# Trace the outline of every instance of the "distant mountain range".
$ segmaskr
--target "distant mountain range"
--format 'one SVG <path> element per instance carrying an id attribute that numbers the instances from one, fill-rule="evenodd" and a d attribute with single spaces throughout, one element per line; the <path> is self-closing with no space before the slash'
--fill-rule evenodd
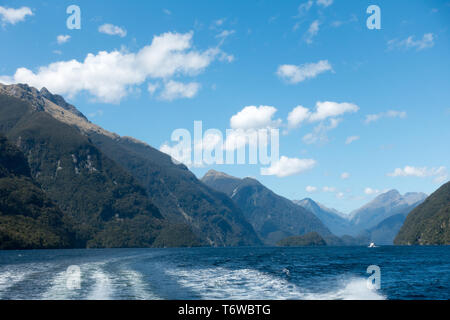
<path id="1" fill-rule="evenodd" d="M 246 218 L 266 245 L 274 245 L 279 241 L 287 237 L 302 235 L 314 231 L 325 238 L 333 236 L 326 226 L 311 212 L 295 204 L 291 201 L 274 193 L 255 179 L 249 178 L 240 179 L 214 170 L 209 170 L 202 179 L 202 182 L 214 189 L 223 192 L 231 198 L 239 207 L 244 213 Z"/>
<path id="2" fill-rule="evenodd" d="M 332 233 L 338 236 L 347 235 L 353 234 L 352 230 L 352 226 L 348 218 L 348 216 L 334 209 L 330 209 L 319 203 L 309 198 L 306 198 L 302 200 L 294 200 L 293 202 L 298 205 L 308 210 L 316 215 L 329 229 Z"/>
<path id="3" fill-rule="evenodd" d="M 293 202 L 313 212 L 332 232 L 338 236 L 349 235 L 356 238 L 362 244 L 368 242 L 374 242 L 380 244 L 392 244 L 395 237 L 409 212 L 425 200 L 427 195 L 423 193 L 407 193 L 403 196 L 396 190 L 391 190 L 378 196 L 373 200 L 359 209 L 354 211 L 349 216 L 341 213 L 334 209 L 330 209 L 308 198 L 298 201 Z"/>
<path id="4" fill-rule="evenodd" d="M 350 214 L 352 223 L 358 231 L 373 228 L 387 218 L 397 214 L 401 214 L 405 216 L 414 208 L 426 199 L 427 195 L 423 193 L 407 193 L 402 196 L 397 190 L 391 190 L 378 196 L 373 200 L 359 209 L 354 211 Z"/>
<path id="5" fill-rule="evenodd" d="M 422 193 L 407 193 L 403 196 L 396 190 L 387 191 L 348 216 L 308 198 L 294 202 L 276 194 L 253 178 L 240 179 L 211 169 L 200 181 L 182 164 L 175 164 L 169 156 L 134 138 L 118 136 L 92 123 L 80 112 L 60 96 L 54 95 L 44 88 L 40 90 L 21 84 L 5 86 L 0 84 L 0 249 L 112 247 L 250 246 L 261 245 L 324 245 L 365 245 L 371 241 L 381 244 L 393 244 L 394 237 L 397 244 L 449 244 L 449 183 L 443 186 L 429 197 Z"/>

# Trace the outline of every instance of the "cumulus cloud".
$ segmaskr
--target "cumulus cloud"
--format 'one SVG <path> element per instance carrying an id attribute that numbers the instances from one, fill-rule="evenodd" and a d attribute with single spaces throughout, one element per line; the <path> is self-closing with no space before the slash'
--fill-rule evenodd
<path id="1" fill-rule="evenodd" d="M 22 7 L 17 9 L 0 6 L 0 14 L 2 25 L 11 24 L 13 25 L 19 22 L 24 21 L 27 16 L 29 16 L 33 15 L 33 14 L 32 10 L 28 7 Z"/>
<path id="2" fill-rule="evenodd" d="M 320 122 L 313 130 L 313 131 L 307 134 L 303 137 L 303 141 L 308 144 L 311 144 L 319 142 L 327 142 L 328 140 L 327 132 L 337 127 L 342 120 L 342 119 L 336 118 L 343 115 L 346 113 L 353 113 L 358 111 L 359 107 L 355 104 L 346 102 L 340 103 L 328 101 L 322 102 L 318 101 L 316 104 L 314 112 L 300 105 L 294 108 L 288 115 L 288 128 L 291 129 L 295 128 L 305 122 L 313 123 L 314 122 Z"/>
<path id="3" fill-rule="evenodd" d="M 351 136 L 347 137 L 347 138 L 345 142 L 347 145 L 350 144 L 355 141 L 359 140 L 361 138 L 358 136 Z"/>
<path id="4" fill-rule="evenodd" d="M 262 176 L 263 175 L 274 175 L 278 177 L 285 177 L 295 175 L 311 169 L 316 165 L 316 161 L 312 159 L 289 158 L 283 155 L 279 160 L 271 164 L 271 166 L 266 168 L 261 168 L 260 172 Z"/>
<path id="5" fill-rule="evenodd" d="M 340 103 L 328 101 L 323 102 L 316 102 L 316 108 L 315 112 L 310 115 L 310 121 L 318 121 L 326 119 L 326 118 L 339 116 L 345 113 L 351 113 L 356 112 L 360 109 L 358 106 L 352 103 L 346 103 L 348 102 Z"/>
<path id="6" fill-rule="evenodd" d="M 290 128 L 294 128 L 299 126 L 302 122 L 306 121 L 310 117 L 310 113 L 309 109 L 300 105 L 296 107 L 288 114 L 288 127 Z"/>
<path id="7" fill-rule="evenodd" d="M 58 44 L 62 44 L 68 42 L 70 40 L 71 36 L 69 35 L 58 35 L 57 38 L 57 42 Z"/>
<path id="8" fill-rule="evenodd" d="M 305 42 L 309 44 L 310 44 L 313 42 L 313 38 L 318 34 L 319 30 L 320 23 L 318 20 L 314 20 L 316 21 L 313 21 L 304 35 Z"/>
<path id="9" fill-rule="evenodd" d="M 316 63 L 309 63 L 297 66 L 298 65 L 291 65 L 287 64 L 278 66 L 277 75 L 281 78 L 292 84 L 296 84 L 310 78 L 314 78 L 320 74 L 328 71 L 332 71 L 332 67 L 328 60 L 322 60 Z"/>
<path id="10" fill-rule="evenodd" d="M 297 106 L 289 113 L 288 118 L 288 125 L 292 128 L 299 126 L 303 122 L 307 121 L 311 123 L 314 122 L 326 120 L 328 118 L 334 118 L 342 115 L 346 113 L 353 113 L 358 111 L 359 107 L 353 103 L 349 103 L 345 102 L 341 103 L 329 101 L 322 102 L 318 101 L 316 104 L 314 112 L 302 106 Z M 338 123 L 335 122 L 330 125 L 335 125 Z"/>
<path id="11" fill-rule="evenodd" d="M 72 60 L 55 62 L 38 68 L 36 72 L 26 68 L 18 68 L 13 76 L 6 76 L 0 77 L 6 83 L 26 83 L 37 88 L 46 87 L 51 91 L 71 98 L 82 91 L 86 91 L 99 101 L 110 103 L 117 103 L 131 92 L 134 86 L 140 85 L 148 79 L 160 79 L 169 83 L 170 78 L 176 76 L 194 76 L 205 70 L 214 60 L 219 59 L 223 52 L 216 47 L 201 51 L 194 49 L 192 44 L 193 32 L 182 34 L 169 32 L 154 37 L 150 45 L 145 46 L 136 53 L 115 50 L 110 52 L 101 51 L 97 54 L 89 53 L 83 61 Z M 191 85 L 190 94 L 194 91 Z"/>
<path id="12" fill-rule="evenodd" d="M 124 29 L 120 27 L 116 26 L 112 24 L 102 24 L 98 29 L 99 32 L 102 33 L 109 35 L 117 35 L 123 38 L 124 37 L 127 35 L 127 31 Z"/>
<path id="13" fill-rule="evenodd" d="M 418 177 L 420 178 L 433 177 L 436 183 L 441 183 L 447 181 L 448 175 L 447 168 L 444 166 L 430 168 L 426 167 L 416 167 L 407 165 L 403 168 L 397 168 L 392 172 L 387 174 L 388 176 L 395 177 Z"/>
<path id="14" fill-rule="evenodd" d="M 434 45 L 435 35 L 432 33 L 427 33 L 423 35 L 422 39 L 415 40 L 415 36 L 410 36 L 407 38 L 403 40 L 393 39 L 388 41 L 388 48 L 391 50 L 397 48 L 409 49 L 414 48 L 418 51 L 433 47 Z"/>
<path id="15" fill-rule="evenodd" d="M 377 189 L 373 189 L 369 187 L 368 187 L 364 189 L 364 193 L 368 195 L 373 195 L 378 194 L 381 192 Z"/>
<path id="16" fill-rule="evenodd" d="M 304 189 L 309 193 L 313 193 L 317 191 L 317 187 L 313 186 L 308 186 Z"/>
<path id="17" fill-rule="evenodd" d="M 164 100 L 171 101 L 175 99 L 184 98 L 193 98 L 197 93 L 200 88 L 200 84 L 196 82 L 187 83 L 187 84 L 171 80 L 165 83 L 164 89 L 159 97 Z"/>
<path id="18" fill-rule="evenodd" d="M 369 124 L 369 123 L 378 121 L 379 120 L 383 118 L 400 118 L 402 119 L 406 117 L 407 115 L 408 114 L 404 111 L 389 110 L 389 111 L 376 114 L 370 114 L 366 116 L 365 123 Z"/>
<path id="19" fill-rule="evenodd" d="M 255 129 L 274 128 L 278 127 L 281 123 L 280 119 L 275 120 L 273 118 L 277 110 L 275 107 L 269 106 L 246 106 L 240 111 L 236 114 L 231 117 L 230 121 L 230 125 L 232 129 Z"/>
<path id="20" fill-rule="evenodd" d="M 350 176 L 351 175 L 347 172 L 343 172 L 341 175 L 341 179 L 345 179 L 344 180 L 349 178 Z"/>

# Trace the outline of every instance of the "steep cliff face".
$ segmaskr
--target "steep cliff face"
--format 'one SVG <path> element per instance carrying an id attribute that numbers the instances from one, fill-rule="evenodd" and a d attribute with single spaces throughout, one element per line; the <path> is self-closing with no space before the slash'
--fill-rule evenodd
<path id="1" fill-rule="evenodd" d="M 409 213 L 404 223 L 394 241 L 395 244 L 402 245 L 450 245 L 450 182 L 447 182 L 431 195 L 421 204 Z"/>
<path id="2" fill-rule="evenodd" d="M 145 190 L 123 169 L 108 158 L 97 148 L 76 128 L 57 120 L 45 110 L 51 103 L 34 90 L 21 87 L 9 89 L 21 98 L 0 93 L 0 131 L 16 144 L 25 155 L 29 164 L 31 176 L 40 184 L 46 193 L 61 209 L 72 223 L 72 228 L 75 235 L 75 245 L 80 247 L 89 246 L 109 247 L 150 246 L 153 242 L 162 223 L 162 217 L 156 206 L 149 200 Z M 141 235 L 134 232 L 142 229 Z"/>
<path id="3" fill-rule="evenodd" d="M 0 249 L 65 248 L 73 245 L 68 226 L 64 221 L 62 211 L 46 195 L 37 183 L 32 179 L 27 161 L 21 151 L 9 142 L 4 136 L 0 135 Z"/>

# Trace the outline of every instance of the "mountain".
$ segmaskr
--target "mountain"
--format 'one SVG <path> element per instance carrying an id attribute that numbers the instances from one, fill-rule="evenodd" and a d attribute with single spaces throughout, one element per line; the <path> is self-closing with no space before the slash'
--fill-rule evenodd
<path id="1" fill-rule="evenodd" d="M 306 198 L 302 200 L 293 200 L 294 203 L 301 206 L 306 209 L 315 214 L 334 235 L 340 236 L 352 233 L 351 229 L 352 227 L 348 217 L 344 214 L 334 209 L 330 209 L 321 204 L 316 202 L 310 198 Z"/>
<path id="2" fill-rule="evenodd" d="M 277 246 L 293 247 L 302 246 L 323 246 L 327 245 L 325 240 L 316 232 L 311 232 L 301 236 L 292 236 L 281 240 L 277 242 Z"/>
<path id="3" fill-rule="evenodd" d="M 427 195 L 423 193 L 407 193 L 402 196 L 397 190 L 391 190 L 378 196 L 373 200 L 359 209 L 351 213 L 351 222 L 353 226 L 353 232 L 357 233 L 362 231 L 371 229 L 387 218 L 394 215 L 399 214 L 407 215 L 411 210 L 424 201 Z"/>
<path id="4" fill-rule="evenodd" d="M 41 249 L 60 248 L 66 248 L 72 245 L 71 235 L 64 220 L 62 211 L 45 194 L 38 184 L 32 179 L 27 161 L 22 152 L 8 141 L 5 137 L 0 135 L 0 249 L 26 249 L 37 248 Z"/>
<path id="5" fill-rule="evenodd" d="M 268 245 L 274 245 L 280 240 L 290 236 L 294 236 L 303 235 L 309 232 L 315 231 L 323 237 L 333 236 L 330 232 L 316 216 L 307 210 L 295 204 L 289 200 L 276 194 L 254 179 L 250 178 L 239 179 L 211 169 L 202 179 L 203 182 L 211 187 L 228 195 L 239 207 L 244 213 L 246 218 L 251 224 L 264 243 Z"/>
<path id="6" fill-rule="evenodd" d="M 11 86 L 0 85 L 0 130 L 16 143 L 27 156 L 33 175 L 62 210 L 73 216 L 76 223 L 75 227 L 81 246 L 89 240 L 89 246 L 117 246 L 124 242 L 128 246 L 144 246 L 155 245 L 166 246 L 171 243 L 176 243 L 180 234 L 184 235 L 188 244 L 196 237 L 200 243 L 214 246 L 257 245 L 261 242 L 239 208 L 227 197 L 201 183 L 183 164 L 174 164 L 169 156 L 135 139 L 114 134 L 88 121 L 81 113 L 59 96 L 53 95 L 44 88 L 40 90 L 20 84 Z M 170 232 L 159 232 L 165 228 L 174 231 L 174 238 L 170 240 Z M 164 239 L 156 239 L 159 233 Z"/>
<path id="7" fill-rule="evenodd" d="M 73 223 L 72 227 L 76 238 L 75 247 L 124 247 L 151 246 L 162 226 L 162 217 L 157 207 L 149 200 L 145 191 L 127 172 L 106 156 L 75 128 L 54 118 L 47 109 L 55 110 L 56 106 L 33 89 L 23 86 L 9 86 L 0 92 L 0 133 L 5 134 L 9 140 L 17 145 L 27 158 L 32 177 L 40 184 L 45 192 L 61 209 Z M 64 110 L 59 112 L 70 113 Z"/>
<path id="8" fill-rule="evenodd" d="M 406 218 L 406 214 L 396 214 L 385 219 L 378 224 L 367 231 L 367 236 L 370 240 L 370 242 L 374 242 L 378 245 L 392 245 L 396 236 L 403 224 Z"/>
<path id="9" fill-rule="evenodd" d="M 400 245 L 450 245 L 450 182 L 447 182 L 432 194 L 421 204 L 409 213 L 404 223 L 394 241 L 395 244 Z"/>

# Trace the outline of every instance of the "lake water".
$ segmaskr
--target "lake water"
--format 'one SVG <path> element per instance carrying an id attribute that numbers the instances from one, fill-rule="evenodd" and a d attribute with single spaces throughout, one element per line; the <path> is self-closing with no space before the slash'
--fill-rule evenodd
<path id="1" fill-rule="evenodd" d="M 410 247 L 384 246 L 376 248 L 356 247 L 243 248 L 130 249 L 64 250 L 0 251 L 0 299 L 450 299 L 450 246 L 434 247 Z M 371 275 L 366 272 L 369 265 L 380 266 L 380 289 L 368 289 L 367 279 Z"/>

